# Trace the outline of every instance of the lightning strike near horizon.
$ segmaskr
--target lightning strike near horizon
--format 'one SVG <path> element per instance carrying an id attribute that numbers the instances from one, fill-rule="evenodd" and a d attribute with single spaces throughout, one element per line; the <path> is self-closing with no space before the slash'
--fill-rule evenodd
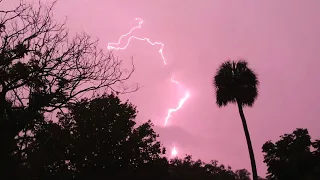
<path id="1" fill-rule="evenodd" d="M 130 44 L 131 40 L 136 39 L 134 40 L 147 41 L 150 45 L 154 46 L 155 45 L 159 45 L 161 46 L 158 52 L 159 52 L 163 61 L 164 65 L 167 65 L 167 63 L 163 53 L 164 44 L 160 42 L 150 42 L 152 41 L 148 38 L 141 38 L 134 36 L 130 36 L 127 41 L 127 42 L 124 46 L 120 47 L 120 46 L 122 39 L 132 34 L 132 33 L 135 29 L 139 29 L 142 27 L 143 21 L 141 18 L 135 18 L 135 20 L 139 21 L 137 26 L 133 27 L 128 33 L 121 35 L 117 43 L 108 43 L 107 48 L 110 50 L 123 50 L 127 48 Z M 172 113 L 177 111 L 182 108 L 187 99 L 191 96 L 190 95 L 189 91 L 186 90 L 186 92 L 184 96 L 180 99 L 177 107 L 168 109 L 168 111 L 167 115 L 165 119 L 164 126 L 168 126 L 167 125 Z M 173 148 L 171 154 L 172 156 L 176 156 L 178 152 L 177 151 L 175 146 L 173 143 Z M 182 87 L 179 82 L 171 78 L 171 82 L 175 83 L 177 85 Z"/>
<path id="2" fill-rule="evenodd" d="M 178 152 L 176 149 L 174 142 L 173 145 L 173 149 L 172 147 L 171 157 L 173 157 L 177 156 Z"/>

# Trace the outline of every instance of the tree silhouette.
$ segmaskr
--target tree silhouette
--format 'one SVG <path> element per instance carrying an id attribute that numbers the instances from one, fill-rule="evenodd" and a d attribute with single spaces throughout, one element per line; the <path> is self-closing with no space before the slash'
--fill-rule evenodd
<path id="1" fill-rule="evenodd" d="M 236 170 L 236 172 L 235 172 L 239 180 L 250 180 L 250 173 L 245 169 L 239 169 L 241 170 Z"/>
<path id="2" fill-rule="evenodd" d="M 258 91 L 257 87 L 259 83 L 257 77 L 253 71 L 248 68 L 246 61 L 241 60 L 237 62 L 233 61 L 228 61 L 222 64 L 217 71 L 216 75 L 214 76 L 214 80 L 213 84 L 216 89 L 216 102 L 219 107 L 225 106 L 229 103 L 236 103 L 238 106 L 239 112 L 242 122 L 245 134 L 249 152 L 251 163 L 253 178 L 253 180 L 257 180 L 258 178 L 253 150 L 249 132 L 246 121 L 243 111 L 243 106 L 247 106 L 251 107 L 256 99 L 258 95 Z"/>
<path id="3" fill-rule="evenodd" d="M 36 126 L 29 141 L 25 145 L 18 175 L 15 179 L 22 179 L 26 176 L 30 179 L 67 179 L 84 180 L 91 179 L 95 180 L 102 179 L 124 179 L 128 178 L 137 179 L 174 180 L 182 179 L 185 180 L 192 179 L 211 180 L 249 180 L 250 173 L 244 169 L 232 171 L 231 167 L 225 168 L 224 164 L 220 166 L 216 160 L 209 163 L 205 163 L 200 160 L 193 161 L 191 156 L 187 156 L 183 159 L 173 159 L 169 161 L 164 157 L 165 150 L 157 139 L 157 134 L 153 131 L 151 122 L 149 121 L 139 126 L 135 124 L 134 119 L 136 116 L 136 108 L 131 104 L 127 102 L 121 102 L 118 97 L 112 94 L 95 97 L 96 98 L 90 100 L 84 99 L 79 102 L 68 107 L 68 113 L 58 113 L 59 120 L 57 123 L 49 122 L 44 122 Z"/>
<path id="4" fill-rule="evenodd" d="M 36 138 L 27 148 L 27 166 L 35 179 L 50 179 L 70 177 L 77 179 L 89 179 L 142 177 L 158 179 L 167 172 L 167 166 L 162 156 L 165 152 L 157 138 L 158 136 L 152 128 L 153 124 L 149 121 L 139 126 L 133 121 L 136 116 L 136 108 L 131 104 L 127 102 L 122 103 L 118 97 L 113 94 L 96 97 L 92 100 L 84 99 L 79 102 L 68 107 L 68 113 L 59 113 L 59 122 L 42 125 L 40 129 L 34 133 Z"/>
<path id="5" fill-rule="evenodd" d="M 9 10 L 0 10 L 0 124 L 0 140 L 2 144 L 0 151 L 0 164 L 4 167 L 8 167 L 6 170 L 2 169 L 0 173 L 0 179 L 3 175 L 8 174 L 9 164 L 15 164 L 12 156 L 17 149 L 16 144 L 24 137 L 18 137 L 22 134 L 25 134 L 34 128 L 35 124 L 42 124 L 38 121 L 43 121 L 49 118 L 40 118 L 41 115 L 64 110 L 68 105 L 79 101 L 79 98 L 85 94 L 89 96 L 97 90 L 120 92 L 128 92 L 136 90 L 136 87 L 127 87 L 123 84 L 130 76 L 134 69 L 128 70 L 121 68 L 121 61 L 116 58 L 110 53 L 104 53 L 98 46 L 98 42 L 85 33 L 79 34 L 71 38 L 64 23 L 60 24 L 53 19 L 52 10 L 54 3 L 50 6 L 44 6 L 39 2 L 37 6 L 33 6 L 23 3 L 19 4 L 16 8 Z"/>
<path id="6" fill-rule="evenodd" d="M 171 160 L 170 163 L 170 180 L 191 180 L 195 179 L 204 180 L 250 180 L 250 173 L 244 169 L 240 170 L 232 171 L 231 167 L 227 167 L 226 169 L 224 165 L 220 165 L 219 166 L 218 161 L 211 161 L 211 163 L 204 163 L 204 162 L 200 160 L 194 161 L 190 155 L 187 155 L 184 159 L 180 159 L 176 158 Z"/>
<path id="7" fill-rule="evenodd" d="M 136 124 L 134 120 L 136 116 L 136 108 L 129 102 L 121 103 L 120 99 L 112 94 L 103 96 L 90 101 L 84 100 L 70 107 L 70 113 L 64 115 L 60 115 L 59 121 L 63 127 L 69 129 L 75 141 L 72 151 L 74 155 L 70 157 L 72 162 L 75 162 L 74 167 L 80 172 L 80 176 L 91 178 L 95 175 L 105 176 L 107 174 L 115 176 L 124 175 L 123 172 L 127 172 L 127 176 L 132 175 L 141 166 L 155 161 L 161 158 L 161 154 L 165 152 L 161 147 L 160 142 L 156 141 L 157 135 L 152 128 L 153 124 L 149 121 L 135 128 L 134 127 Z"/>
<path id="8" fill-rule="evenodd" d="M 49 122 L 45 122 L 38 126 L 32 134 L 34 138 L 30 138 L 23 152 L 25 155 L 20 162 L 19 171 L 20 171 L 19 178 L 23 180 L 27 175 L 28 179 L 47 179 L 51 180 L 58 179 L 72 179 L 74 176 L 74 172 L 70 168 L 72 167 L 68 159 L 70 147 L 72 142 L 71 137 L 68 130 L 61 128 L 58 123 Z"/>
<path id="9" fill-rule="evenodd" d="M 270 140 L 264 144 L 262 148 L 264 153 L 264 161 L 268 167 L 268 178 L 271 180 L 284 180 L 288 179 L 293 180 L 313 180 L 320 179 L 320 155 L 319 140 L 312 142 L 309 134 L 307 129 L 297 129 L 291 134 L 284 134 L 279 141 L 273 144 Z M 311 150 L 314 149 L 314 151 Z"/>

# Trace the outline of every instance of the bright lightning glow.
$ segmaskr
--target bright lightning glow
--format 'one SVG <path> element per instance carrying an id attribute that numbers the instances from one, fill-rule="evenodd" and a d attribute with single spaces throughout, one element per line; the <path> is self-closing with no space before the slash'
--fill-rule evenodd
<path id="1" fill-rule="evenodd" d="M 182 107 L 185 102 L 189 97 L 190 95 L 188 91 L 184 94 L 186 95 L 181 99 L 180 100 L 178 106 L 174 109 L 169 109 L 167 115 L 165 119 L 165 123 L 164 125 L 166 126 L 169 120 L 169 117 L 170 119 L 172 113 L 178 111 L 181 107 L 182 109 Z"/>
<path id="2" fill-rule="evenodd" d="M 173 157 L 177 156 L 178 153 L 174 144 L 173 142 L 173 147 L 171 153 L 171 157 Z"/>
<path id="3" fill-rule="evenodd" d="M 148 38 L 141 38 L 134 36 L 130 36 L 125 46 L 121 47 L 120 46 L 122 39 L 130 35 L 136 29 L 137 29 L 141 28 L 143 21 L 142 19 L 138 18 L 134 19 L 139 21 L 138 25 L 132 28 L 128 33 L 121 35 L 117 43 L 108 43 L 107 48 L 110 50 L 123 50 L 127 48 L 130 44 L 131 40 L 135 39 L 138 40 L 143 41 L 147 41 L 150 45 L 154 46 L 155 45 L 159 45 L 161 46 L 159 52 L 163 61 L 164 65 L 167 65 L 167 63 L 164 57 L 163 52 L 164 44 L 160 42 L 150 42 L 152 41 Z M 190 96 L 190 94 L 187 90 L 185 94 L 182 99 L 180 99 L 177 107 L 175 108 L 170 108 L 165 119 L 164 126 L 167 126 L 167 124 L 170 118 L 172 113 L 177 111 L 182 108 L 182 107 L 186 101 Z M 173 148 L 171 154 L 172 156 L 176 156 L 178 152 L 174 144 L 173 143 Z M 180 83 L 172 78 L 171 77 L 171 82 L 172 82 L 180 86 L 181 86 Z"/>

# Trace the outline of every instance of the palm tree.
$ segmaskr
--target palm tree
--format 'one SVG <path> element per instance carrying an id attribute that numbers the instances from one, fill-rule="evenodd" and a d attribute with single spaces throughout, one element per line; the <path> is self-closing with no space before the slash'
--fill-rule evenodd
<path id="1" fill-rule="evenodd" d="M 259 82 L 256 75 L 253 70 L 249 69 L 247 61 L 241 60 L 237 62 L 228 60 L 228 61 L 223 63 L 218 69 L 213 81 L 216 91 L 216 104 L 220 107 L 226 106 L 229 103 L 236 103 L 238 106 L 240 116 L 242 121 L 243 127 L 245 134 L 249 152 L 251 163 L 253 178 L 253 180 L 258 180 L 258 178 L 253 150 L 249 132 L 243 110 L 244 106 L 252 107 L 258 95 L 258 88 Z"/>

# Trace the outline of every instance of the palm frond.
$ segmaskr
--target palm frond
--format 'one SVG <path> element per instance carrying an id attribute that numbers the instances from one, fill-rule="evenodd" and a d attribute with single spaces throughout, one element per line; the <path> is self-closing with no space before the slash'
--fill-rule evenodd
<path id="1" fill-rule="evenodd" d="M 217 70 L 217 72 L 214 78 L 213 84 L 215 88 L 216 94 L 216 102 L 219 107 L 225 106 L 229 103 L 233 103 L 238 102 L 245 106 L 252 106 L 256 99 L 258 95 L 258 88 L 259 82 L 256 75 L 254 71 L 248 68 L 248 63 L 244 60 L 234 61 L 230 61 L 230 60 L 223 63 Z"/>

